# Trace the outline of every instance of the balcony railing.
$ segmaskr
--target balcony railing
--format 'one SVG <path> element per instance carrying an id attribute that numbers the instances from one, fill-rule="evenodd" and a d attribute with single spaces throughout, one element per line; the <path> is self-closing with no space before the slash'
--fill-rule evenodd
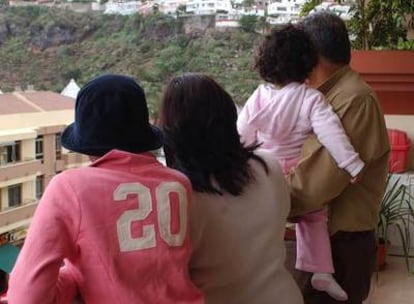
<path id="1" fill-rule="evenodd" d="M 39 160 L 32 160 L 28 161 L 23 161 L 14 163 L 10 163 L 4 166 L 1 166 L 0 175 L 0 182 L 2 182 L 13 179 L 19 178 L 23 176 L 26 176 L 35 174 L 40 171 L 41 171 L 41 161 Z"/>
<path id="2" fill-rule="evenodd" d="M 20 227 L 27 224 L 33 215 L 39 202 L 32 200 L 32 203 L 25 204 L 18 207 L 10 208 L 4 211 L 0 212 L 0 234 Z"/>

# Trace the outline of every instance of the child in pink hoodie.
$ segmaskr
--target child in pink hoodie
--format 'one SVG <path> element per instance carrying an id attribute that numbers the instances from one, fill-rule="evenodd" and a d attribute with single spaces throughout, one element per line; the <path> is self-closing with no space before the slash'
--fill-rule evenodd
<path id="1" fill-rule="evenodd" d="M 320 92 L 307 86 L 305 82 L 318 60 L 318 55 L 306 33 L 301 28 L 289 25 L 279 29 L 275 29 L 265 37 L 259 48 L 255 66 L 261 76 L 267 83 L 258 87 L 246 103 L 238 117 L 238 129 L 243 141 L 247 144 L 255 142 L 262 143 L 262 148 L 272 151 L 281 164 L 286 175 L 290 170 L 298 161 L 304 141 L 313 133 L 317 136 L 319 140 L 328 150 L 338 165 L 349 173 L 351 182 L 356 182 L 364 164 L 355 151 L 344 131 L 340 121 Z M 296 227 L 297 243 L 297 255 L 296 268 L 304 271 L 313 272 L 311 283 L 315 289 L 326 291 L 329 295 L 338 300 L 347 300 L 347 294 L 337 283 L 333 276 L 334 270 L 331 253 L 329 236 L 327 228 L 327 211 L 325 209 L 310 213 L 302 217 Z"/>
<path id="2" fill-rule="evenodd" d="M 188 211 L 191 200 L 191 184 L 183 174 L 162 165 L 151 151 L 160 148 L 163 138 L 159 129 L 149 124 L 147 108 L 144 91 L 132 78 L 120 75 L 103 75 L 87 83 L 80 91 L 77 97 L 75 111 L 75 122 L 67 127 L 62 134 L 62 145 L 70 150 L 89 155 L 93 162 L 90 166 L 67 170 L 55 176 L 48 185 L 40 201 L 30 226 L 26 240 L 11 276 L 8 295 L 10 304 L 71 303 L 78 292 L 86 304 L 129 304 L 133 303 L 194 304 L 204 304 L 204 298 L 189 279 L 188 266 L 190 251 L 188 220 Z"/>

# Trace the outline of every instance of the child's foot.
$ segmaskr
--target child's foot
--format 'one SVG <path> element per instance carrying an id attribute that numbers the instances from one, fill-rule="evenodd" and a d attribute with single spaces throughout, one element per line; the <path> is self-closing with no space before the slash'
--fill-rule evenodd
<path id="1" fill-rule="evenodd" d="M 346 301 L 348 298 L 347 294 L 340 286 L 336 281 L 331 273 L 314 273 L 311 279 L 311 284 L 313 288 L 320 291 L 324 291 L 330 295 L 333 298 L 339 301 Z"/>

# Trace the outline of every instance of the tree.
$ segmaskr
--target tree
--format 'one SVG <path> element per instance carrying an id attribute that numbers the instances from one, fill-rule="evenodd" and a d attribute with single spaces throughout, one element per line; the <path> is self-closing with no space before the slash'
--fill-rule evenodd
<path id="1" fill-rule="evenodd" d="M 412 25 L 414 10 L 414 0 L 358 0 L 352 7 L 353 16 L 349 24 L 350 31 L 354 36 L 353 46 L 356 48 L 366 49 L 377 48 L 388 48 L 393 49 L 397 48 L 400 41 L 406 39 L 407 30 L 406 25 Z"/>
<path id="2" fill-rule="evenodd" d="M 176 12 L 177 17 L 186 13 L 186 5 L 182 4 L 181 4 L 177 7 Z"/>
<path id="3" fill-rule="evenodd" d="M 322 0 L 309 0 L 311 1 L 307 1 L 303 4 L 300 15 L 303 16 L 304 16 L 308 15 L 310 11 L 314 9 L 315 7 L 323 2 Z"/>
<path id="4" fill-rule="evenodd" d="M 257 29 L 262 33 L 267 33 L 269 31 L 270 27 L 270 25 L 268 21 L 266 16 L 262 16 L 258 18 L 256 24 Z"/>
<path id="5" fill-rule="evenodd" d="M 239 23 L 241 27 L 241 28 L 247 32 L 255 32 L 258 20 L 258 17 L 255 15 L 244 15 L 240 18 Z"/>
<path id="6" fill-rule="evenodd" d="M 361 49 L 369 49 L 369 43 L 368 39 L 369 35 L 369 30 L 368 19 L 366 15 L 366 0 L 357 0 L 355 4 L 351 7 L 351 13 L 353 16 L 348 23 L 348 27 L 353 37 L 353 44 L 354 48 Z"/>

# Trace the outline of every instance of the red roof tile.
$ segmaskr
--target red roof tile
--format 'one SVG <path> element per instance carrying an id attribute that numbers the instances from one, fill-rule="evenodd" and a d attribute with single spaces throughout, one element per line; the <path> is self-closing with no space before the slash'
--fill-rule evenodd
<path id="1" fill-rule="evenodd" d="M 0 94 L 0 115 L 38 112 L 45 111 L 49 111 L 70 110 L 74 109 L 75 103 L 73 99 L 54 92 L 46 91 L 35 91 L 33 92 L 19 92 Z"/>
<path id="2" fill-rule="evenodd" d="M 22 92 L 21 94 L 29 100 L 34 104 L 39 107 L 45 111 L 50 111 L 69 110 L 74 109 L 75 104 L 75 100 L 71 98 L 61 95 L 61 94 L 49 91 L 36 91 L 32 92 Z"/>
<path id="3" fill-rule="evenodd" d="M 38 112 L 38 110 L 30 105 L 19 99 L 14 95 L 11 93 L 6 93 L 4 94 L 0 94 L 0 115 L 14 114 L 23 113 Z"/>

